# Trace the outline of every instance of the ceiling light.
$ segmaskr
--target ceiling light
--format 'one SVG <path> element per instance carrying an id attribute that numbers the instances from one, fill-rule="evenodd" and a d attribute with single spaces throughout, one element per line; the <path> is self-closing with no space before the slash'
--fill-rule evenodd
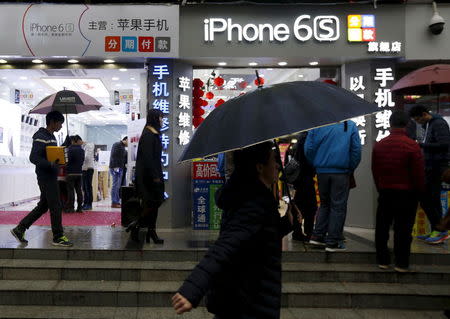
<path id="1" fill-rule="evenodd" d="M 265 70 L 269 70 L 270 71 L 274 69 L 272 68 L 268 68 Z"/>
<path id="2" fill-rule="evenodd" d="M 68 90 L 76 91 L 80 91 L 84 93 L 88 94 L 96 98 L 107 97 L 109 98 L 110 94 L 101 79 L 95 78 L 41 78 L 44 82 L 57 91 L 63 90 L 65 88 Z"/>
<path id="3" fill-rule="evenodd" d="M 298 77 L 303 78 L 305 76 L 303 74 L 299 74 Z"/>
<path id="4" fill-rule="evenodd" d="M 1 78 L 3 79 L 1 80 L 6 80 L 8 78 L 5 76 Z"/>
<path id="5" fill-rule="evenodd" d="M 107 63 L 115 63 L 115 60 L 111 59 L 106 59 L 102 62 Z"/>
<path id="6" fill-rule="evenodd" d="M 118 83 L 114 86 L 120 87 L 121 85 L 122 84 Z"/>
<path id="7" fill-rule="evenodd" d="M 0 63 L 4 64 L 7 63 L 7 60 L 3 59 L 0 59 Z"/>
<path id="8" fill-rule="evenodd" d="M 26 80 L 29 79 L 25 76 L 20 76 L 19 79 L 22 80 Z"/>
<path id="9" fill-rule="evenodd" d="M 256 66 L 259 64 L 256 62 L 251 62 L 250 61 L 249 66 Z"/>
<path id="10" fill-rule="evenodd" d="M 228 64 L 225 62 L 219 62 L 218 65 L 221 66 L 225 66 Z"/>
<path id="11" fill-rule="evenodd" d="M 70 59 L 66 62 L 71 63 L 78 63 L 79 61 L 75 59 Z"/>
<path id="12" fill-rule="evenodd" d="M 281 61 L 283 62 L 278 62 L 278 65 L 281 66 L 286 66 L 287 64 L 287 62 Z"/>
<path id="13" fill-rule="evenodd" d="M 43 61 L 39 59 L 34 59 L 30 62 L 37 64 L 43 63 Z"/>
<path id="14" fill-rule="evenodd" d="M 124 72 L 128 71 L 127 70 L 126 68 L 120 68 L 119 71 Z"/>
<path id="15" fill-rule="evenodd" d="M 309 63 L 311 66 L 314 66 L 319 64 L 319 62 L 315 61 L 313 61 Z"/>
<path id="16" fill-rule="evenodd" d="M 115 81 L 119 80 L 119 77 L 112 77 L 112 80 Z"/>
<path id="17" fill-rule="evenodd" d="M 133 77 L 131 77 L 130 80 L 135 80 L 135 78 Z"/>

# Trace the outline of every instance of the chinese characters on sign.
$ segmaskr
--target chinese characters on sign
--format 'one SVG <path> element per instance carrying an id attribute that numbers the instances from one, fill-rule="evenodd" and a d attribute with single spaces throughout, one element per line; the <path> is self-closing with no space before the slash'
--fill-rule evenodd
<path id="1" fill-rule="evenodd" d="M 179 145 L 184 146 L 188 144 L 190 140 L 191 116 L 190 112 L 191 106 L 191 102 L 190 95 L 186 94 L 188 89 L 189 91 L 191 82 L 190 78 L 184 76 L 178 77 L 178 87 L 183 93 L 179 95 L 178 108 L 182 110 L 178 115 L 178 126 L 180 129 L 179 133 L 178 138 Z"/>
<path id="2" fill-rule="evenodd" d="M 375 53 L 375 52 L 388 53 L 400 53 L 402 48 L 402 43 L 398 41 L 393 41 L 395 42 L 369 42 L 368 45 L 368 52 Z"/>
<path id="3" fill-rule="evenodd" d="M 364 99 L 364 92 L 366 88 L 364 85 L 364 78 L 361 74 L 357 76 L 351 76 L 350 79 L 350 85 L 349 89 L 361 98 Z M 366 125 L 366 121 L 364 116 L 360 116 L 352 119 L 358 127 L 360 139 L 362 145 L 365 145 L 366 131 L 365 127 Z"/>
<path id="4" fill-rule="evenodd" d="M 169 119 L 170 111 L 170 105 L 169 101 L 170 93 L 169 81 L 171 73 L 167 64 L 155 64 L 150 72 L 155 78 L 152 88 L 152 95 L 154 99 L 152 104 L 154 109 L 159 109 L 164 115 L 161 129 L 162 155 L 161 160 L 163 167 L 164 180 L 168 180 L 169 176 L 168 168 L 170 163 L 169 160 L 169 151 L 170 139 L 168 132 L 170 123 Z"/>
<path id="5" fill-rule="evenodd" d="M 378 107 L 382 108 L 382 112 L 377 112 L 375 120 L 375 126 L 377 129 L 377 135 L 376 140 L 377 142 L 390 134 L 389 129 L 390 128 L 389 119 L 392 113 L 390 109 L 396 105 L 392 99 L 392 93 L 390 89 L 386 88 L 389 82 L 394 81 L 393 71 L 391 67 L 387 68 L 377 68 L 375 73 L 374 80 L 378 82 L 379 86 L 375 94 L 375 103 L 377 103 Z"/>

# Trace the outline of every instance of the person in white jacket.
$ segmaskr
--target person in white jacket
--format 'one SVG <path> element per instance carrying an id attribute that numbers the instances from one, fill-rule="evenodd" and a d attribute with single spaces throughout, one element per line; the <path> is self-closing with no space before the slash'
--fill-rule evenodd
<path id="1" fill-rule="evenodd" d="M 82 181 L 84 197 L 84 201 L 82 209 L 85 210 L 92 210 L 93 194 L 92 184 L 94 169 L 94 144 L 85 142 L 83 144 L 83 148 L 85 152 L 85 157 L 84 162 L 82 168 Z"/>

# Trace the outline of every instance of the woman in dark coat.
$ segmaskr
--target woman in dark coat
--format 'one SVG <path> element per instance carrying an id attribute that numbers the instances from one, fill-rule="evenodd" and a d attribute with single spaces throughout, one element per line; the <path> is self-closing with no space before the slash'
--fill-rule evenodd
<path id="1" fill-rule="evenodd" d="M 152 109 L 148 112 L 146 124 L 141 135 L 138 146 L 136 162 L 135 178 L 137 195 L 142 200 L 143 210 L 136 226 L 132 229 L 131 236 L 133 240 L 138 241 L 139 227 L 148 227 L 146 241 L 149 242 L 151 237 L 155 244 L 163 244 L 164 240 L 159 238 L 156 232 L 156 224 L 158 213 L 158 209 L 164 199 L 164 184 L 161 159 L 162 151 L 162 146 L 160 136 L 163 114 L 160 110 Z"/>
<path id="2" fill-rule="evenodd" d="M 218 206 L 224 210 L 219 237 L 177 292 L 172 299 L 173 307 L 179 315 L 197 306 L 205 294 L 208 311 L 215 314 L 217 319 L 278 319 L 280 315 L 281 297 L 281 256 L 282 238 L 292 229 L 292 215 L 289 208 L 285 216 L 281 218 L 278 209 L 278 202 L 270 188 L 278 178 L 279 165 L 275 159 L 275 153 L 272 149 L 273 145 L 269 142 L 256 145 L 240 151 L 235 151 L 234 158 L 235 169 L 229 180 L 225 185 L 218 199 Z"/>

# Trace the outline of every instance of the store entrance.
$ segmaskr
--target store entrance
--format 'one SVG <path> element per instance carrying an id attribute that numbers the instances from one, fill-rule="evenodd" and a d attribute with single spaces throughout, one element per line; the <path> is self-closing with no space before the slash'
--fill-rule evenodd
<path id="1" fill-rule="evenodd" d="M 99 110 L 65 115 L 70 136 L 79 135 L 83 141 L 93 146 L 92 189 L 93 198 L 92 207 L 79 213 L 66 209 L 63 213 L 63 226 L 83 226 L 120 225 L 120 208 L 111 208 L 111 179 L 108 170 L 111 148 L 113 144 L 122 140 L 127 134 L 127 127 L 131 122 L 140 118 L 140 104 L 141 96 L 145 96 L 146 71 L 142 69 L 110 68 L 112 69 L 0 69 L 0 178 L 3 182 L 0 186 L 0 206 L 2 210 L 0 224 L 16 224 L 36 205 L 39 194 L 34 165 L 29 161 L 33 134 L 41 127 L 45 127 L 45 115 L 37 114 L 28 114 L 30 110 L 45 97 L 63 89 L 82 92 L 91 96 L 103 105 Z M 61 175 L 59 181 L 62 204 L 64 208 L 71 206 L 67 201 L 67 184 Z M 61 130 L 55 134 L 58 145 L 62 145 L 68 136 L 65 122 Z M 50 226 L 50 214 L 45 214 L 33 225 Z M 77 195 L 72 206 L 77 208 Z M 127 183 L 125 175 L 123 183 Z"/>

